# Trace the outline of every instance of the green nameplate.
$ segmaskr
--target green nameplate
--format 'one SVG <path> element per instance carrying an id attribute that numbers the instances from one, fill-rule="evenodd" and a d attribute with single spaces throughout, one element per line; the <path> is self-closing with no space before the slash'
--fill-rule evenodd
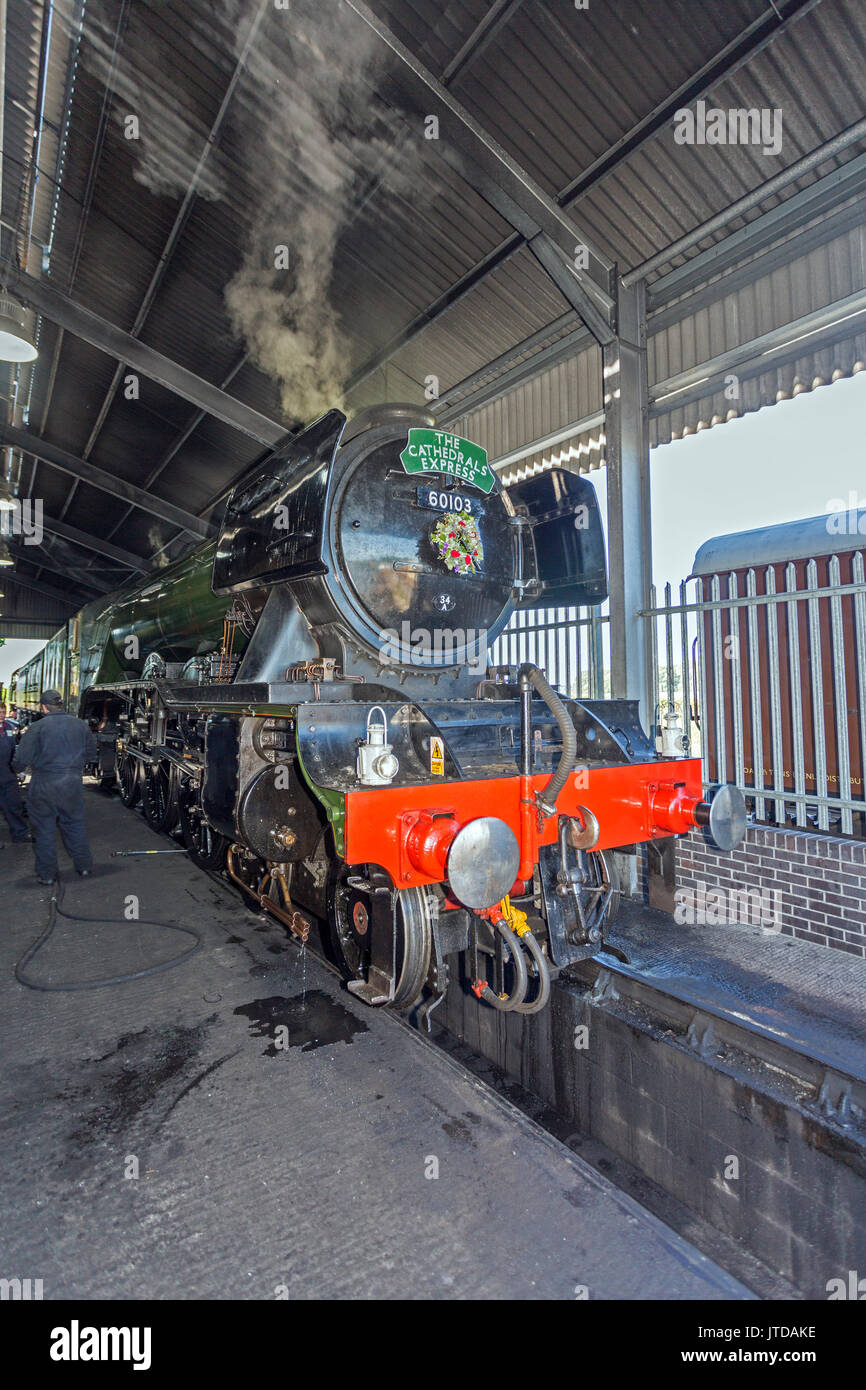
<path id="1" fill-rule="evenodd" d="M 465 483 L 476 486 L 485 493 L 491 493 L 496 478 L 489 465 L 487 452 L 479 445 L 449 433 L 424 427 L 409 429 L 407 444 L 399 456 L 407 474 L 434 473 L 448 474 Z"/>

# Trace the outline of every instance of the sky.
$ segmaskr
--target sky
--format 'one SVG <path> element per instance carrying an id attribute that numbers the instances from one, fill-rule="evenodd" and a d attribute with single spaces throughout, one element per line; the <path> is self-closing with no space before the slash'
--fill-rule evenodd
<path id="1" fill-rule="evenodd" d="M 696 552 L 703 542 L 714 536 L 818 515 L 848 504 L 849 494 L 855 493 L 855 505 L 866 506 L 866 371 L 651 451 L 653 523 L 653 574 L 659 589 L 668 580 L 675 586 L 689 574 Z M 0 650 L 0 682 L 7 683 L 11 672 L 37 652 L 44 642 L 9 639 Z M 605 474 L 603 469 L 589 475 L 597 490 L 606 526 Z"/>
<path id="2" fill-rule="evenodd" d="M 669 581 L 676 584 L 687 576 L 699 546 L 710 537 L 824 514 L 848 503 L 849 493 L 855 493 L 860 506 L 866 505 L 866 371 L 653 450 L 651 460 L 654 525 L 654 578 L 657 586 Z"/>
<path id="3" fill-rule="evenodd" d="M 840 499 L 846 508 L 852 491 L 861 507 L 866 505 L 866 371 L 652 450 L 651 469 L 653 524 L 653 577 L 658 591 L 669 581 L 675 588 L 689 575 L 698 548 L 711 537 L 815 516 L 838 508 Z M 606 482 L 604 468 L 588 475 L 595 486 L 606 530 Z"/>

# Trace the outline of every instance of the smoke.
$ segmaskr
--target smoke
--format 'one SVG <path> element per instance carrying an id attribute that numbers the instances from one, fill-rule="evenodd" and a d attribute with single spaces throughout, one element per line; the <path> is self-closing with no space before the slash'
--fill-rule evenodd
<path id="1" fill-rule="evenodd" d="M 330 209 L 311 207 L 301 223 L 288 229 L 281 223 L 269 218 L 269 230 L 264 233 L 265 250 L 260 251 L 257 237 L 245 255 L 244 263 L 225 290 L 226 303 L 234 328 L 243 338 L 254 363 L 280 384 L 282 407 L 287 416 L 301 420 L 313 419 L 329 408 L 342 406 L 342 385 L 348 370 L 348 347 L 328 298 L 338 233 L 338 220 Z M 275 272 L 267 260 L 273 246 L 288 245 L 291 251 L 290 280 L 284 272 Z"/>
<path id="2" fill-rule="evenodd" d="M 408 189 L 412 164 L 407 131 L 396 114 L 378 106 L 372 89 L 386 61 L 377 39 L 343 5 L 322 0 L 292 0 L 288 10 L 272 12 L 247 57 L 241 105 L 248 173 L 255 210 L 241 266 L 226 288 L 226 302 L 232 322 L 256 364 L 279 383 L 284 413 L 297 420 L 309 420 L 342 402 L 342 389 L 350 366 L 350 343 L 331 294 L 340 238 L 365 197 L 375 189 L 377 199 Z M 259 6 L 259 0 L 225 0 L 226 15 L 241 48 Z"/>
<path id="3" fill-rule="evenodd" d="M 175 196 L 186 192 L 194 178 L 197 195 L 214 201 L 224 195 L 226 183 L 219 150 L 207 145 L 208 127 L 184 88 L 184 79 L 174 46 L 155 29 L 148 27 L 146 6 L 129 8 L 125 31 L 118 42 L 115 30 L 97 10 L 87 7 L 79 59 L 82 66 L 113 95 L 111 118 L 120 129 L 132 158 L 134 179 L 155 194 Z M 77 37 L 73 0 L 54 0 L 55 19 L 70 38 Z"/>
<path id="4" fill-rule="evenodd" d="M 173 546 L 165 544 L 165 538 L 164 531 L 157 525 L 148 526 L 147 535 L 147 553 L 150 557 L 152 568 L 158 570 L 167 567 L 177 555 L 173 555 Z M 183 536 L 184 552 L 188 547 L 189 537 Z"/>
<path id="5" fill-rule="evenodd" d="M 201 98 L 185 89 L 188 77 L 170 42 L 171 29 L 158 23 L 150 6 L 130 5 L 125 30 L 118 41 L 113 25 L 91 5 L 86 12 L 80 63 L 112 93 L 112 117 L 127 138 L 135 179 L 156 194 L 185 195 L 194 178 L 197 196 L 224 202 L 247 219 L 240 266 L 224 290 L 230 321 L 255 365 L 278 384 L 284 413 L 294 422 L 306 422 L 341 403 L 351 363 L 351 341 L 336 304 L 333 284 L 341 237 L 370 196 L 375 195 L 378 218 L 390 197 L 406 195 L 414 186 L 419 134 L 374 94 L 389 57 L 375 36 L 341 0 L 288 0 L 284 8 L 271 0 L 218 0 L 206 18 L 198 17 L 203 49 L 230 47 L 241 69 L 219 137 L 231 155 L 208 143 L 210 126 L 196 107 Z M 56 18 L 72 35 L 74 0 L 56 0 Z"/>

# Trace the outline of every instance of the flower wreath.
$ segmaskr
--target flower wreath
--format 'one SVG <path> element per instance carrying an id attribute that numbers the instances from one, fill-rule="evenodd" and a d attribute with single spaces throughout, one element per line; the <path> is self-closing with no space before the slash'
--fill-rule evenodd
<path id="1" fill-rule="evenodd" d="M 439 556 L 450 570 L 461 573 L 475 573 L 482 562 L 484 557 L 483 547 L 476 521 L 471 517 L 457 517 L 446 515 L 437 520 L 430 537 L 432 543 L 437 550 Z"/>

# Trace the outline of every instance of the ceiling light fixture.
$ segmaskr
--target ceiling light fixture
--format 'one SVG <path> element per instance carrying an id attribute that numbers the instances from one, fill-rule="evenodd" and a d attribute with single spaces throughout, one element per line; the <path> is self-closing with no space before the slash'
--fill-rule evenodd
<path id="1" fill-rule="evenodd" d="M 25 326 L 25 311 L 19 302 L 4 292 L 0 291 L 0 361 L 23 363 L 34 361 L 38 354 L 29 331 Z"/>

